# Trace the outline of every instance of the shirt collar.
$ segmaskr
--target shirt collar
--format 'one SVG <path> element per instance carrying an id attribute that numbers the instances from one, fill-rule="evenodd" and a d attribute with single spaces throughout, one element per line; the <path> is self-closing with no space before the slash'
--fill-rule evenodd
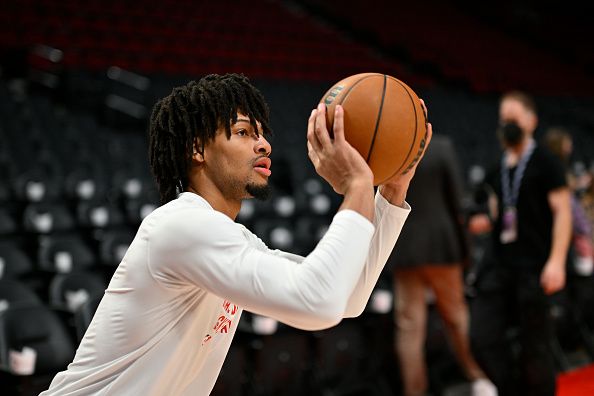
<path id="1" fill-rule="evenodd" d="M 200 205 L 201 206 L 214 210 L 214 209 L 206 199 L 205 199 L 201 196 L 195 193 L 191 192 L 181 192 L 183 193 L 179 194 L 178 199 L 180 199 L 187 202 L 192 202 Z"/>

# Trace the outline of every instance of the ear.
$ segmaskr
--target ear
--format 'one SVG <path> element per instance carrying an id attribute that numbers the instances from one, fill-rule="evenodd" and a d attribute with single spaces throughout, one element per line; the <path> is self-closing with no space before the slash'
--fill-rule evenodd
<path id="1" fill-rule="evenodd" d="M 204 155 L 199 152 L 200 151 L 194 150 L 192 157 L 192 159 L 200 164 L 202 164 L 204 161 Z"/>
<path id="2" fill-rule="evenodd" d="M 536 114 L 532 113 L 530 113 L 528 120 L 528 127 L 530 130 L 530 131 L 534 132 L 538 125 L 538 117 Z"/>
<path id="3" fill-rule="evenodd" d="M 204 156 L 203 152 L 204 150 L 203 149 L 201 154 L 199 139 L 198 141 L 197 137 L 194 142 L 192 159 L 200 164 L 204 162 Z"/>

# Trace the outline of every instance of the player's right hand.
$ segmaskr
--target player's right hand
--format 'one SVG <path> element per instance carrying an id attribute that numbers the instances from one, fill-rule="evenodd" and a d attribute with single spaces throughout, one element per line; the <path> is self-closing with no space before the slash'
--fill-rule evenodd
<path id="1" fill-rule="evenodd" d="M 307 143 L 308 155 L 318 174 L 328 182 L 337 193 L 345 195 L 352 187 L 373 187 L 373 173 L 364 159 L 357 150 L 346 141 L 344 131 L 344 110 L 339 104 L 335 108 L 334 124 L 333 129 L 334 139 L 331 138 L 326 125 L 326 106 L 321 102 L 312 112 L 308 121 Z"/>

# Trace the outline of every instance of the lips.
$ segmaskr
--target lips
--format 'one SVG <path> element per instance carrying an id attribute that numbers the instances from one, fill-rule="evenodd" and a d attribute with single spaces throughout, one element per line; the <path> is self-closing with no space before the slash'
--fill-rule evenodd
<path id="1" fill-rule="evenodd" d="M 271 162 L 270 158 L 266 157 L 262 157 L 260 158 L 254 162 L 254 170 L 261 174 L 265 176 L 270 176 L 271 174 L 270 168 L 271 166 Z"/>

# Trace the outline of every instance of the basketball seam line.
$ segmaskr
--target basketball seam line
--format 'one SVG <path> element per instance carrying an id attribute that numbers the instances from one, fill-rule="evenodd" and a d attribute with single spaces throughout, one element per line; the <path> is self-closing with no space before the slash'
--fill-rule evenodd
<path id="1" fill-rule="evenodd" d="M 378 114 L 375 127 L 368 154 L 366 161 L 368 164 L 370 159 L 376 138 L 381 118 L 385 96 L 386 89 L 387 83 L 387 78 L 385 74 L 383 76 L 384 78 L 382 94 L 382 96 L 378 112 Z"/>
<path id="2" fill-rule="evenodd" d="M 346 99 L 356 85 L 357 85 L 364 80 L 380 73 L 373 73 L 371 74 L 363 77 L 358 80 L 354 83 L 349 88 L 344 94 L 337 104 L 338 105 L 342 105 L 342 104 Z M 333 130 L 334 122 L 334 118 L 331 127 Z"/>
<path id="3" fill-rule="evenodd" d="M 411 144 L 409 151 L 404 160 L 400 166 L 388 179 L 394 176 L 400 172 L 402 168 L 406 163 L 411 154 L 414 147 L 414 143 L 416 140 L 418 127 L 417 112 L 413 97 L 410 93 L 402 82 L 394 78 L 390 78 L 401 86 L 405 90 L 411 101 L 413 108 L 415 116 L 415 127 L 413 140 L 413 144 Z"/>

